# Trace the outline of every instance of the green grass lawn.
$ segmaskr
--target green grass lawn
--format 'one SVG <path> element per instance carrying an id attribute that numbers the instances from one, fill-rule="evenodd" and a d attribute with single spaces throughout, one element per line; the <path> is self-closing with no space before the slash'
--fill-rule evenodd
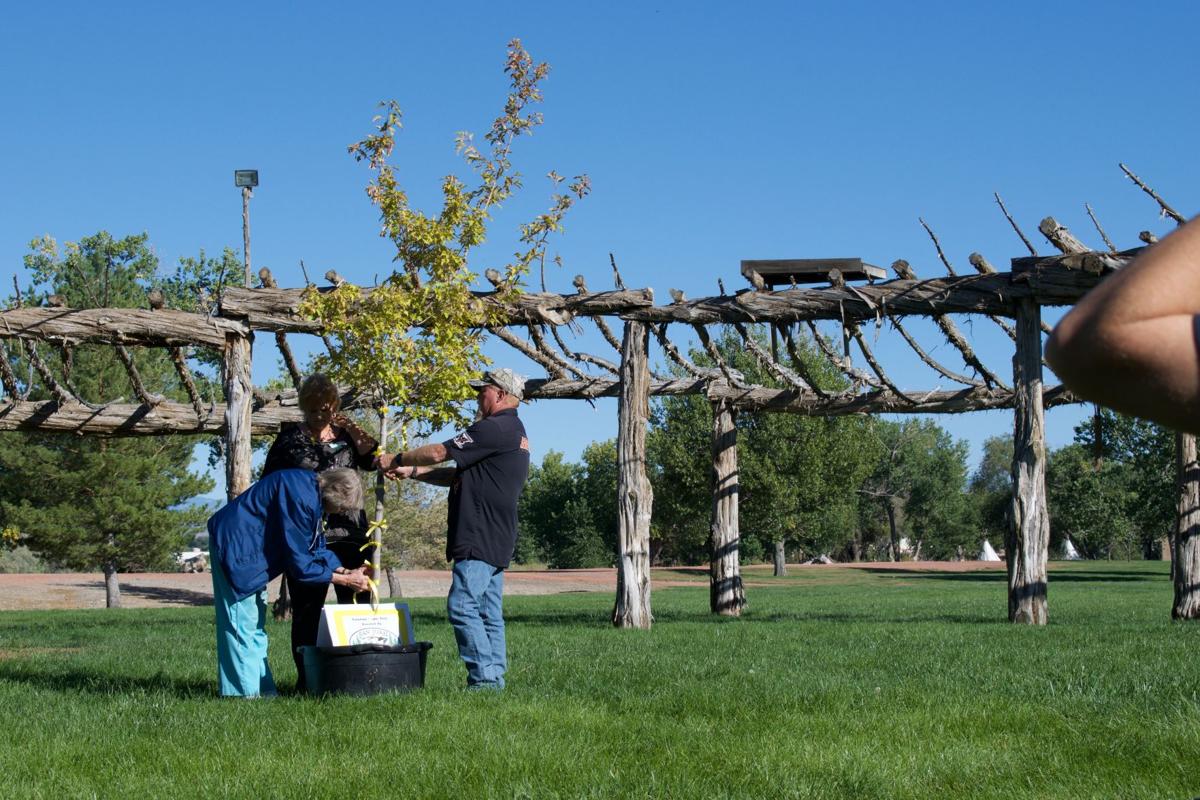
<path id="1" fill-rule="evenodd" d="M 655 591 L 653 631 L 621 631 L 610 628 L 611 593 L 508 598 L 510 673 L 504 694 L 469 694 L 440 600 L 412 600 L 418 638 L 433 641 L 426 689 L 408 695 L 245 702 L 216 699 L 212 610 L 198 609 L 5 613 L 0 619 L 0 796 L 60 798 L 522 797 L 1105 798 L 1190 798 L 1200 793 L 1200 626 L 1169 621 L 1170 586 L 1163 563 L 1057 564 L 1051 574 L 1050 625 L 1039 630 L 1007 624 L 1004 573 L 950 574 L 821 569 L 776 579 L 755 571 L 746 614 L 736 621 L 709 616 L 706 585 Z M 284 625 L 270 626 L 275 675 L 284 688 L 294 681 Z"/>

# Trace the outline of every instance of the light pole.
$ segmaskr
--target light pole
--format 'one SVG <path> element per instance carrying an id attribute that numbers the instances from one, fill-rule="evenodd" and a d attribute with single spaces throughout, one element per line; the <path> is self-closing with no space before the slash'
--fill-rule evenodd
<path id="1" fill-rule="evenodd" d="M 244 283 L 245 287 L 249 288 L 251 284 L 251 268 L 249 222 L 249 200 L 252 195 L 252 189 L 259 183 L 257 170 L 235 170 L 235 185 L 241 188 L 243 205 L 243 227 L 244 261 L 245 272 Z"/>

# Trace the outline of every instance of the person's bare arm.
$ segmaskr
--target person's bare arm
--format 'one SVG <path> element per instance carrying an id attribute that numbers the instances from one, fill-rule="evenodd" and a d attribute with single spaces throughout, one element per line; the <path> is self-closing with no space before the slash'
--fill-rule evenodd
<path id="1" fill-rule="evenodd" d="M 429 466 L 439 464 L 449 460 L 449 455 L 444 445 L 440 443 L 432 443 L 394 455 L 388 454 L 381 455 L 377 461 L 378 467 L 386 472 L 402 466 Z"/>
<path id="2" fill-rule="evenodd" d="M 1193 318 L 1200 313 L 1200 221 L 1193 220 L 1159 242 L 1087 295 L 1057 325 L 1046 346 L 1046 360 L 1067 386 L 1084 398 L 1126 413 L 1150 419 L 1177 429 L 1200 432 L 1200 359 L 1193 330 Z"/>
<path id="3" fill-rule="evenodd" d="M 340 414 L 333 417 L 333 423 L 347 432 L 353 441 L 356 449 L 359 454 L 364 456 L 378 448 L 378 442 L 352 420 L 344 415 Z"/>
<path id="4" fill-rule="evenodd" d="M 387 477 L 395 479 L 409 478 L 433 485 L 448 487 L 452 484 L 456 469 L 452 467 L 397 466 L 384 473 Z"/>

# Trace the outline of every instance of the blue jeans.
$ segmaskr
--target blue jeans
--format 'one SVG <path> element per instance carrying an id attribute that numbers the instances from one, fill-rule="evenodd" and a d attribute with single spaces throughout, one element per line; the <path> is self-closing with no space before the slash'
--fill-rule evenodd
<path id="1" fill-rule="evenodd" d="M 273 696 L 277 691 L 267 660 L 267 638 L 265 630 L 266 608 L 266 588 L 241 600 L 236 600 L 215 554 L 211 564 L 215 608 L 219 690 L 221 696 L 240 697 Z"/>
<path id="2" fill-rule="evenodd" d="M 504 620 L 502 616 L 503 570 L 480 560 L 467 559 L 455 561 L 452 574 L 452 582 L 447 601 L 448 618 L 454 630 L 460 655 L 467 669 L 469 687 L 490 688 L 503 688 L 507 664 Z"/>

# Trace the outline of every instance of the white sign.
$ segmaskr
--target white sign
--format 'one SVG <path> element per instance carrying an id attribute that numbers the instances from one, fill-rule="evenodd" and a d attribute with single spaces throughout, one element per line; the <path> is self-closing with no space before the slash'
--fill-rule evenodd
<path id="1" fill-rule="evenodd" d="M 360 644 L 405 645 L 411 644 L 414 638 L 410 613 L 406 603 L 379 604 L 375 609 L 365 604 L 325 605 L 319 624 L 317 646 L 348 646 Z"/>

